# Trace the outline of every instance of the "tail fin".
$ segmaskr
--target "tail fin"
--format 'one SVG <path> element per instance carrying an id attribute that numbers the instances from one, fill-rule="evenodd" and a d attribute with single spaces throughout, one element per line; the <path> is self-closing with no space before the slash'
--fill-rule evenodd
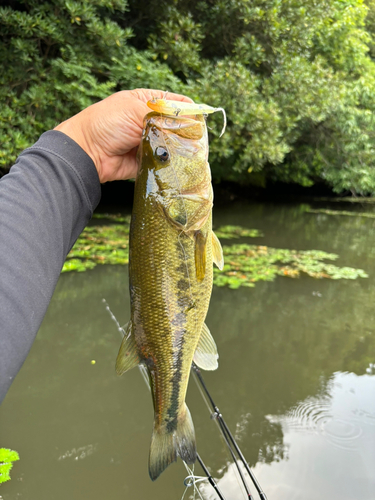
<path id="1" fill-rule="evenodd" d="M 186 463 L 191 464 L 195 463 L 197 452 L 196 453 L 195 433 L 193 424 L 189 409 L 185 405 L 179 415 L 177 422 L 177 428 L 172 431 L 168 431 L 166 427 L 160 428 L 154 427 L 151 443 L 149 459 L 149 475 L 154 482 L 164 470 L 180 456 Z"/>

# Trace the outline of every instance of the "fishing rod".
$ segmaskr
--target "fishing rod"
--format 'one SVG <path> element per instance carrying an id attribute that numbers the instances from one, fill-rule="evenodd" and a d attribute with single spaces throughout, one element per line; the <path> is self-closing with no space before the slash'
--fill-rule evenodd
<path id="1" fill-rule="evenodd" d="M 216 492 L 221 500 L 225 500 L 225 499 L 218 486 L 214 479 L 211 475 L 209 471 L 202 460 L 199 454 L 197 452 L 197 459 L 201 467 L 205 473 L 209 482 Z"/>
<path id="2" fill-rule="evenodd" d="M 245 469 L 250 477 L 258 493 L 260 500 L 268 500 L 255 476 L 251 470 L 248 464 L 235 439 L 229 429 L 224 419 L 222 414 L 217 406 L 208 390 L 201 373 L 197 366 L 193 361 L 192 365 L 192 369 L 196 382 L 197 380 L 205 393 L 214 412 L 212 416 L 217 420 L 220 429 L 226 443 L 230 451 L 235 464 L 236 464 L 238 470 L 242 481 L 248 496 L 249 500 L 253 500 L 252 496 L 237 462 L 232 446 L 236 452 Z"/>

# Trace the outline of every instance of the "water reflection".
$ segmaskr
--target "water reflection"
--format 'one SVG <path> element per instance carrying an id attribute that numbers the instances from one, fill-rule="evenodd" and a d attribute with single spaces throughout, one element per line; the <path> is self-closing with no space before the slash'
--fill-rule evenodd
<path id="1" fill-rule="evenodd" d="M 374 496 L 375 478 L 373 473 L 375 462 L 375 437 L 374 432 L 375 416 L 374 379 L 366 375 L 358 376 L 348 373 L 337 373 L 331 378 L 327 396 L 322 399 L 310 399 L 299 404 L 284 416 L 270 416 L 271 420 L 276 420 L 282 425 L 285 441 L 288 447 L 288 460 L 269 466 L 258 465 L 255 470 L 261 481 L 269 486 L 269 490 L 279 500 L 290 499 L 290 491 L 284 485 L 293 485 L 293 498 L 314 499 L 318 497 L 348 500 L 360 498 L 364 500 L 372 500 Z"/>
<path id="2" fill-rule="evenodd" d="M 339 281 L 277 278 L 275 282 L 260 283 L 253 289 L 214 289 L 207 322 L 217 342 L 220 356 L 218 372 L 205 374 L 207 385 L 270 500 L 326 498 L 336 500 L 373 499 L 375 460 L 375 308 L 374 221 L 303 213 L 300 206 L 259 205 L 233 206 L 230 211 L 218 211 L 215 218 L 216 225 L 227 223 L 259 228 L 266 235 L 258 241 L 275 247 L 303 249 L 313 248 L 341 254 L 339 264 L 363 268 L 370 274 L 369 280 Z M 147 462 L 152 426 L 152 409 L 147 388 L 136 369 L 118 380 L 114 372 L 114 364 L 121 338 L 103 303 L 104 297 L 121 324 L 129 320 L 129 300 L 126 268 L 107 266 L 86 273 L 63 275 L 31 353 L 0 410 L 0 445 L 18 450 L 22 459 L 14 465 L 11 482 L 1 486 L 0 493 L 4 500 L 26 499 L 59 500 L 146 498 L 169 500 L 181 499 L 186 472 L 181 464 L 171 466 L 154 484 L 148 479 Z M 190 383 L 188 402 L 195 424 L 200 454 L 230 498 L 241 498 L 227 452 L 194 384 Z"/>
<path id="3" fill-rule="evenodd" d="M 280 427 L 284 444 L 283 461 L 276 452 L 272 461 L 260 460 L 253 470 L 263 486 L 267 486 L 268 497 L 280 500 L 326 498 L 348 500 L 359 498 L 366 500 L 372 500 L 375 483 L 373 468 L 375 462 L 375 439 L 374 435 L 375 411 L 374 386 L 374 380 L 367 376 L 358 376 L 348 373 L 335 373 L 330 381 L 327 393 L 321 398 L 309 398 L 293 407 L 284 415 L 266 415 L 267 421 Z M 242 489 L 235 465 L 228 460 L 219 472 L 221 478 L 218 482 L 219 487 L 226 497 L 233 498 L 233 494 L 241 494 Z M 206 498 L 217 499 L 207 483 L 200 487 Z M 251 486 L 251 481 L 242 467 L 243 473 Z"/>

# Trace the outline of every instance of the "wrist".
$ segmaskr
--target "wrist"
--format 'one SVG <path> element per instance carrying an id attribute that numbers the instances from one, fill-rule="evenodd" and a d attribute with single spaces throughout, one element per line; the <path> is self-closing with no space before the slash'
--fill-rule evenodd
<path id="1" fill-rule="evenodd" d="M 100 182 L 102 182 L 101 177 L 100 158 L 92 142 L 89 138 L 89 134 L 83 130 L 79 123 L 76 119 L 80 116 L 77 115 L 57 125 L 54 129 L 63 133 L 69 137 L 73 140 L 89 155 L 93 162 L 97 170 L 99 176 Z"/>

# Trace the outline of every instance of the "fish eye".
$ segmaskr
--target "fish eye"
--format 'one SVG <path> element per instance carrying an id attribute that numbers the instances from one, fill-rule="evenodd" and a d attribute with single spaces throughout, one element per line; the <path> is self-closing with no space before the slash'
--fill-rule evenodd
<path id="1" fill-rule="evenodd" d="M 169 154 L 167 150 L 163 147 L 157 147 L 155 151 L 155 154 L 158 159 L 163 162 L 167 161 L 169 158 Z"/>

